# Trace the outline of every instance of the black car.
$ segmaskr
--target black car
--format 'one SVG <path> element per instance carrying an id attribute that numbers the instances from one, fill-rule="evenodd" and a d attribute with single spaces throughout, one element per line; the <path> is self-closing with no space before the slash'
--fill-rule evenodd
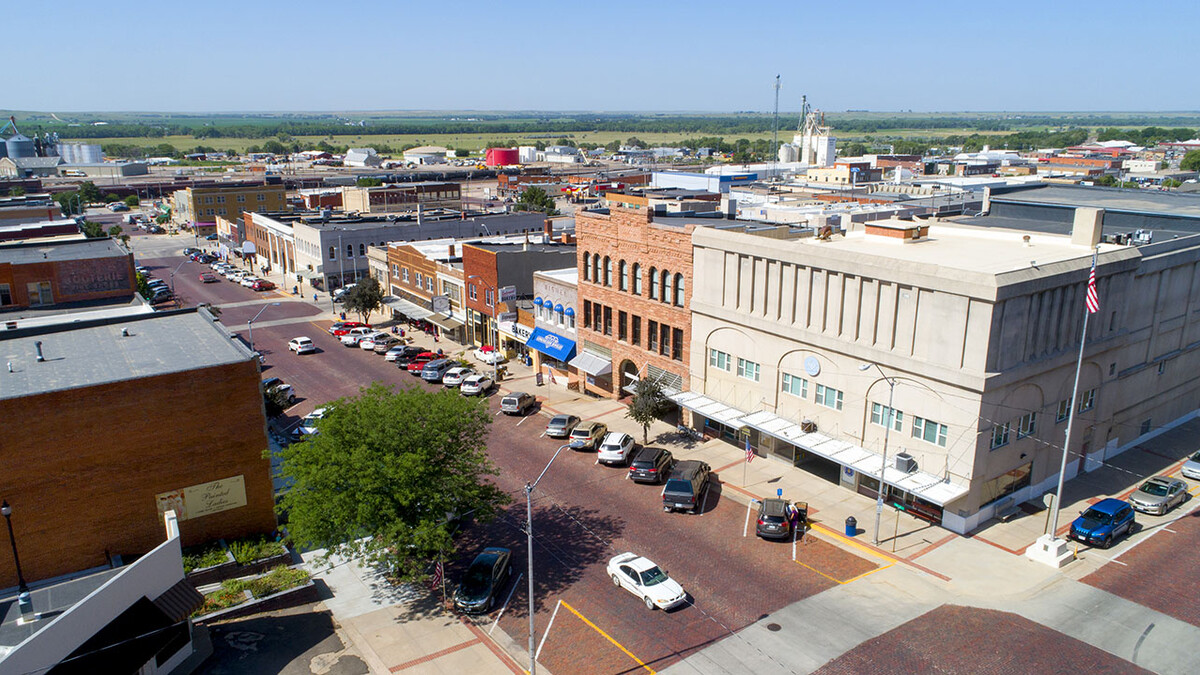
<path id="1" fill-rule="evenodd" d="M 792 528 L 793 512 L 791 506 L 787 500 L 778 498 L 769 498 L 761 501 L 756 524 L 756 535 L 765 538 L 783 538 L 790 535 Z"/>
<path id="2" fill-rule="evenodd" d="M 505 588 L 511 572 L 511 550 L 500 547 L 490 547 L 484 549 L 475 559 L 467 570 L 454 595 L 454 606 L 460 611 L 467 613 L 484 613 L 490 611 Z"/>
<path id="3" fill-rule="evenodd" d="M 629 465 L 629 478 L 635 482 L 646 483 L 660 483 L 666 480 L 675 464 L 672 453 L 668 450 L 662 448 L 648 447 L 643 447 L 632 459 Z"/>
<path id="4" fill-rule="evenodd" d="M 709 485 L 711 470 L 707 463 L 697 460 L 686 460 L 676 464 L 662 492 L 663 505 L 664 511 L 669 512 L 683 509 L 689 513 L 694 513 L 702 506 L 701 501 Z"/>

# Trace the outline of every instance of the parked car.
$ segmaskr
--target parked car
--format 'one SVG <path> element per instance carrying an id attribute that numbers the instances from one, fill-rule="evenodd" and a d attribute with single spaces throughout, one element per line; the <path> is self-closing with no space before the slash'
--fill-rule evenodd
<path id="1" fill-rule="evenodd" d="M 442 379 L 443 385 L 447 387 L 458 387 L 467 378 L 476 373 L 472 368 L 457 366 L 448 369 Z"/>
<path id="2" fill-rule="evenodd" d="M 206 272 L 199 275 L 199 280 L 203 283 L 215 283 L 219 281 L 219 278 L 214 274 L 210 272 Z"/>
<path id="3" fill-rule="evenodd" d="M 170 290 L 167 282 L 157 279 L 152 279 L 147 282 L 147 288 L 152 291 L 163 290 Z"/>
<path id="4" fill-rule="evenodd" d="M 365 351 L 374 351 L 377 341 L 383 342 L 391 337 L 388 333 L 380 331 L 375 331 L 366 335 L 359 341 L 358 346 Z"/>
<path id="5" fill-rule="evenodd" d="M 1182 480 L 1172 478 L 1165 476 L 1157 476 L 1146 481 L 1134 492 L 1130 496 L 1128 500 L 1131 506 L 1136 510 L 1152 514 L 1163 515 L 1175 506 L 1183 503 L 1189 496 L 1187 483 Z"/>
<path id="6" fill-rule="evenodd" d="M 606 566 L 607 573 L 617 587 L 624 588 L 641 599 L 647 608 L 653 610 L 657 608 L 666 610 L 684 603 L 687 597 L 681 585 L 670 578 L 667 573 L 650 560 L 630 552 L 626 552 L 613 557 Z"/>
<path id="7" fill-rule="evenodd" d="M 379 336 L 372 340 L 373 346 L 374 344 L 373 351 L 377 354 L 383 355 L 399 342 L 399 338 L 390 334 L 383 334 L 381 337 Z"/>
<path id="8" fill-rule="evenodd" d="M 246 275 L 241 278 L 239 282 L 240 285 L 247 288 L 252 288 L 256 283 L 264 280 L 258 278 L 251 275 Z"/>
<path id="9" fill-rule="evenodd" d="M 289 351 L 295 352 L 298 354 L 313 353 L 317 351 L 317 348 L 311 339 L 307 337 L 297 337 L 289 341 L 288 346 Z"/>
<path id="10" fill-rule="evenodd" d="M 171 300 L 173 296 L 169 289 L 163 288 L 153 292 L 149 300 L 151 304 L 157 304 Z"/>
<path id="11" fill-rule="evenodd" d="M 1188 478 L 1195 479 L 1200 479 L 1200 450 L 1188 457 L 1190 458 L 1183 464 L 1181 470 L 1182 475 Z"/>
<path id="12" fill-rule="evenodd" d="M 556 438 L 567 438 L 571 432 L 580 422 L 580 418 L 573 415 L 560 414 L 553 417 L 548 424 L 546 428 L 545 435 Z"/>
<path id="13" fill-rule="evenodd" d="M 602 423 L 594 421 L 585 421 L 576 426 L 570 433 L 569 437 L 570 441 L 570 446 L 574 449 L 590 450 L 595 451 L 599 442 L 607 433 L 607 426 Z"/>
<path id="14" fill-rule="evenodd" d="M 635 446 L 634 439 L 628 434 L 621 432 L 610 432 L 603 439 L 599 447 L 597 459 L 601 464 L 612 465 L 627 465 Z"/>
<path id="15" fill-rule="evenodd" d="M 356 347 L 361 341 L 374 332 L 373 329 L 364 327 L 356 327 L 348 330 L 340 339 L 342 344 L 347 347 Z"/>
<path id="16" fill-rule="evenodd" d="M 501 398 L 500 411 L 508 415 L 526 415 L 536 404 L 536 398 L 532 395 L 525 392 L 513 392 Z"/>
<path id="17" fill-rule="evenodd" d="M 756 535 L 765 538 L 785 538 L 791 534 L 792 526 L 792 515 L 791 504 L 787 500 L 779 498 L 768 498 L 761 501 L 756 522 Z"/>
<path id="18" fill-rule="evenodd" d="M 264 393 L 269 393 L 273 391 L 278 391 L 283 392 L 288 403 L 293 404 L 296 399 L 292 386 L 286 383 L 278 377 L 272 377 L 264 380 L 262 384 Z"/>
<path id="19" fill-rule="evenodd" d="M 445 373 L 453 366 L 453 362 L 448 359 L 440 358 L 426 362 L 421 372 L 422 379 L 428 382 L 435 383 L 440 383 Z"/>
<path id="20" fill-rule="evenodd" d="M 474 374 L 465 379 L 460 386 L 460 391 L 464 396 L 482 395 L 491 390 L 494 384 L 490 376 L 481 374 Z"/>
<path id="21" fill-rule="evenodd" d="M 675 464 L 674 456 L 670 451 L 663 448 L 651 447 L 643 447 L 635 453 L 629 464 L 629 478 L 635 482 L 644 483 L 661 483 L 666 480 Z"/>
<path id="22" fill-rule="evenodd" d="M 490 547 L 484 549 L 469 566 L 453 596 L 455 608 L 468 614 L 483 613 L 490 611 L 499 599 L 508 582 L 511 572 L 511 550 L 500 547 Z"/>
<path id="23" fill-rule="evenodd" d="M 368 324 L 352 321 L 341 321 L 333 324 L 328 330 L 330 334 L 336 337 L 340 337 L 343 336 L 352 329 L 357 328 L 372 328 Z"/>
<path id="24" fill-rule="evenodd" d="M 426 351 L 418 354 L 410 359 L 408 363 L 403 366 L 411 375 L 420 375 L 426 363 L 439 358 L 436 353 Z"/>
<path id="25" fill-rule="evenodd" d="M 296 428 L 292 432 L 292 436 L 293 440 L 300 440 L 319 433 L 318 425 L 321 419 L 326 415 L 328 408 L 318 408 L 304 417 Z"/>
<path id="26" fill-rule="evenodd" d="M 258 279 L 251 285 L 251 289 L 255 291 L 267 291 L 275 289 L 276 285 L 271 281 L 263 279 Z"/>
<path id="27" fill-rule="evenodd" d="M 119 202 L 113 202 L 108 205 L 109 210 L 113 212 L 125 212 L 131 210 L 126 204 Z"/>
<path id="28" fill-rule="evenodd" d="M 215 233 L 206 236 L 205 239 L 209 241 L 214 241 L 218 240 L 218 235 Z"/>
<path id="29" fill-rule="evenodd" d="M 385 361 L 396 362 L 399 366 L 403 361 L 403 365 L 407 365 L 408 359 L 425 351 L 422 347 L 414 345 L 396 345 L 388 349 L 385 355 Z"/>
<path id="30" fill-rule="evenodd" d="M 332 294 L 332 302 L 339 303 L 343 302 L 345 295 L 349 293 L 357 285 L 353 283 L 334 290 Z"/>
<path id="31" fill-rule="evenodd" d="M 492 365 L 504 362 L 506 359 L 503 353 L 490 346 L 485 346 L 478 349 L 474 350 L 473 354 L 476 359 L 488 365 Z"/>
<path id="32" fill-rule="evenodd" d="M 138 266 L 135 268 L 135 272 L 144 276 L 150 276 L 150 271 L 148 267 L 142 266 Z"/>
<path id="33" fill-rule="evenodd" d="M 1133 509 L 1127 502 L 1113 498 L 1106 498 L 1091 506 L 1072 522 L 1069 532 L 1069 537 L 1087 544 L 1107 548 L 1120 536 L 1130 533 L 1135 523 L 1135 517 Z"/>
<path id="34" fill-rule="evenodd" d="M 663 506 L 665 512 L 684 510 L 694 514 L 701 505 L 701 500 L 710 484 L 711 470 L 707 463 L 697 460 L 685 460 L 677 463 L 672 471 L 662 492 Z"/>
<path id="35" fill-rule="evenodd" d="M 182 252 L 184 256 L 192 256 L 196 254 L 202 253 L 201 249 L 193 247 L 185 247 Z"/>

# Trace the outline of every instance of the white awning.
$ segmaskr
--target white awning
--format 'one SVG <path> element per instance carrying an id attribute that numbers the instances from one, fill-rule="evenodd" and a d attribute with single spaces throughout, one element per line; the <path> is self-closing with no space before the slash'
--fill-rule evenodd
<path id="1" fill-rule="evenodd" d="M 412 319 L 426 319 L 432 316 L 433 312 L 414 303 L 392 296 L 386 296 L 383 300 L 383 304 L 391 309 L 402 313 L 406 316 Z"/>
<path id="2" fill-rule="evenodd" d="M 744 425 L 739 419 L 748 413 L 735 409 L 701 395 L 690 392 L 681 392 L 667 397 L 684 408 L 725 425 L 734 428 L 739 428 Z"/>
<path id="3" fill-rule="evenodd" d="M 568 362 L 570 366 L 594 376 L 610 373 L 612 369 L 611 359 L 600 356 L 590 352 L 584 351 L 579 354 Z"/>
<path id="4" fill-rule="evenodd" d="M 453 330 L 463 326 L 465 323 L 465 318 L 460 314 L 451 313 L 450 317 L 440 313 L 433 313 L 426 319 L 446 330 Z"/>

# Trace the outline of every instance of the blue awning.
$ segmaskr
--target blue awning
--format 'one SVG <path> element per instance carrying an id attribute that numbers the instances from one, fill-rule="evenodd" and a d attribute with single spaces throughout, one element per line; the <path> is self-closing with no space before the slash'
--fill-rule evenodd
<path id="1" fill-rule="evenodd" d="M 568 361 L 574 353 L 576 345 L 574 341 L 560 336 L 542 328 L 535 328 L 526 342 L 526 346 L 533 348 L 559 361 Z"/>
<path id="2" fill-rule="evenodd" d="M 543 299 L 540 297 L 536 297 L 534 301 L 535 306 L 542 306 L 543 304 Z"/>
<path id="3" fill-rule="evenodd" d="M 556 306 L 555 304 L 554 311 L 557 313 L 561 313 L 565 310 L 561 304 L 557 304 Z"/>
<path id="4" fill-rule="evenodd" d="M 572 307 L 567 307 L 565 311 L 565 315 L 568 316 L 575 316 L 575 311 Z"/>

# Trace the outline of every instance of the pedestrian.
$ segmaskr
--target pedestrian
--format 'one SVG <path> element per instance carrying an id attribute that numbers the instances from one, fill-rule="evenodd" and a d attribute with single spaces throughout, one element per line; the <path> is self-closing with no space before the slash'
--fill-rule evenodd
<path id="1" fill-rule="evenodd" d="M 318 294 L 314 293 L 314 302 L 317 302 L 318 300 Z"/>

